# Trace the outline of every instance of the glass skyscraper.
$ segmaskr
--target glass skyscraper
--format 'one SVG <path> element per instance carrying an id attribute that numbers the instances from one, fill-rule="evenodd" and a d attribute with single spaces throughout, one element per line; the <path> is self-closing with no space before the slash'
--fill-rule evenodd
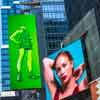
<path id="1" fill-rule="evenodd" d="M 65 0 L 41 0 L 41 4 L 43 16 L 44 30 L 46 38 L 47 43 L 47 47 L 48 53 L 49 54 L 59 49 L 60 47 L 61 49 L 61 43 L 63 39 L 66 34 L 66 33 L 68 30 L 68 22 L 67 18 L 65 14 L 64 1 Z"/>
<path id="2" fill-rule="evenodd" d="M 1 51 L 2 39 L 2 33 L 1 35 L 2 31 L 2 27 L 1 18 L 1 7 L 0 10 L 0 91 L 2 91 L 2 79 L 1 81 L 2 77 L 1 74 L 2 76 L 1 69 Z M 0 1 L 0 8 L 2 4 L 2 1 Z"/>
<path id="3" fill-rule="evenodd" d="M 1 86 L 2 84 L 1 88 L 2 87 L 1 91 L 11 90 L 10 89 L 10 82 L 9 77 L 10 79 L 9 72 L 9 63 L 8 48 L 8 15 L 13 13 L 13 11 L 11 9 L 12 2 L 13 1 L 9 0 L 4 1 L 6 0 L 1 0 L 0 3 L 1 3 L 0 6 L 1 4 L 0 9 L 0 21 L 1 19 L 0 24 L 0 34 L 1 32 L 0 37 L 0 43 L 1 41 L 0 46 L 1 44 L 0 51 L 0 66 L 1 76 L 0 74 L 1 78 Z"/>

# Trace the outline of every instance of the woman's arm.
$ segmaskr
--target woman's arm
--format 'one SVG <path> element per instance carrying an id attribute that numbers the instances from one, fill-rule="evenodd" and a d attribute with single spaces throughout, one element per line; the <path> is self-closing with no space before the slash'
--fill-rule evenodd
<path id="1" fill-rule="evenodd" d="M 51 59 L 46 57 L 46 58 L 43 59 L 44 73 L 43 71 L 44 75 L 44 78 L 47 84 L 50 91 L 52 95 L 52 99 L 53 98 L 56 90 L 56 87 L 53 73 L 52 69 L 54 61 L 54 60 Z"/>
<path id="2" fill-rule="evenodd" d="M 86 66 L 85 64 L 81 64 L 77 67 L 79 68 L 75 70 L 74 73 L 75 75 L 76 73 L 76 80 L 78 80 L 84 71 Z M 87 76 L 86 78 L 82 80 L 79 84 L 79 91 L 81 91 L 87 88 L 88 87 L 88 83 Z"/>
<path id="3" fill-rule="evenodd" d="M 86 66 L 85 64 L 80 64 L 76 70 L 74 71 L 74 75 L 76 79 L 77 80 L 78 80 L 84 71 Z"/>
<path id="4" fill-rule="evenodd" d="M 52 69 L 54 61 L 52 59 L 48 58 L 44 58 L 43 61 L 44 73 L 44 77 L 47 82 L 50 81 L 54 81 L 54 77 Z"/>

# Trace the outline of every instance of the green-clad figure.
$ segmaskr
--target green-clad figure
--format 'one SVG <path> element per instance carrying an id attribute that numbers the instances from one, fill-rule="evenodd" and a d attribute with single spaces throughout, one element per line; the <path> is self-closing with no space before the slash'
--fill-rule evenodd
<path id="1" fill-rule="evenodd" d="M 30 34 L 27 30 L 25 26 L 21 26 L 20 28 L 13 33 L 10 37 L 11 40 L 17 45 L 18 45 L 18 49 L 19 53 L 17 63 L 17 80 L 20 81 L 22 80 L 21 66 L 22 66 L 24 55 L 26 50 L 27 52 L 27 63 L 29 78 L 34 78 L 32 71 L 32 38 Z"/>

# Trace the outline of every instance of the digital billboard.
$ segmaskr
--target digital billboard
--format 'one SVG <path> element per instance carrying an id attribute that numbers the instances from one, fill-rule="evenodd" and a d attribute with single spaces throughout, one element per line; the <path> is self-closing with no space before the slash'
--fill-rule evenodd
<path id="1" fill-rule="evenodd" d="M 44 69 L 43 74 L 44 72 L 45 86 L 46 96 L 46 100 L 51 100 L 51 99 L 55 100 L 59 100 L 69 96 L 75 95 L 80 92 L 88 88 L 88 81 L 86 68 L 87 66 L 87 62 L 85 60 L 85 53 L 83 49 L 83 44 L 81 40 L 82 39 L 78 39 L 69 44 L 64 46 L 64 47 L 57 51 L 47 57 L 44 57 L 43 61 Z"/>
<path id="2" fill-rule="evenodd" d="M 8 18 L 8 23 L 9 41 L 9 51 L 10 69 L 10 73 L 11 89 L 15 90 L 18 89 L 26 89 L 41 88 L 41 84 L 40 69 L 39 53 L 38 40 L 37 24 L 36 20 L 36 16 L 35 14 L 31 15 L 26 15 L 20 14 L 18 15 L 10 15 Z"/>

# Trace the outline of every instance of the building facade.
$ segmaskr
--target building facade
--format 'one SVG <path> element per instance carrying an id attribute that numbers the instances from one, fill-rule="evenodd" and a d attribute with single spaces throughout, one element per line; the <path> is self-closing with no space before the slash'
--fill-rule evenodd
<path id="1" fill-rule="evenodd" d="M 2 75 L 1 70 L 1 47 L 0 48 L 0 90 L 1 92 L 2 90 L 2 79 L 1 81 L 2 76 L 1 75 Z M 1 8 L 0 10 L 0 33 L 2 33 L 2 29 L 1 16 Z M 0 46 L 1 46 L 2 42 L 2 34 L 0 34 Z M 0 3 L 0 7 L 2 3 L 2 2 L 1 0 Z"/>
<path id="2" fill-rule="evenodd" d="M 9 74 L 10 76 L 9 71 L 9 62 L 8 47 L 8 15 L 13 13 L 13 10 L 11 10 L 11 6 L 12 2 L 11 0 L 5 0 L 7 1 L 1 0 L 1 6 L 0 10 L 1 12 L 0 16 L 1 22 L 0 20 L 1 23 L 0 28 L 1 34 L 0 35 L 1 39 L 0 37 L 1 44 L 1 48 L 0 46 L 1 52 L 1 56 L 0 54 L 1 58 L 1 61 L 0 59 L 1 65 L 0 63 L 1 67 L 1 77 L 2 83 L 1 81 L 2 87 L 2 91 L 10 90 L 10 78 Z"/>
<path id="3" fill-rule="evenodd" d="M 55 51 L 59 49 L 60 47 L 61 49 L 61 43 L 65 35 L 68 30 L 68 22 L 67 18 L 65 14 L 64 1 L 65 0 L 41 0 L 41 4 L 43 17 L 44 28 L 45 36 L 47 42 L 47 46 L 48 54 L 50 54 Z"/>
<path id="4" fill-rule="evenodd" d="M 65 3 L 63 4 L 65 4 L 66 14 L 68 18 L 69 22 L 69 28 L 71 29 L 85 16 L 87 12 L 93 8 L 95 9 L 95 14 L 97 22 L 97 24 L 99 32 L 100 32 L 100 23 L 99 19 L 100 15 L 100 1 L 98 0 L 92 0 L 92 3 L 91 0 L 82 0 L 84 1 L 78 0 L 64 0 Z"/>

